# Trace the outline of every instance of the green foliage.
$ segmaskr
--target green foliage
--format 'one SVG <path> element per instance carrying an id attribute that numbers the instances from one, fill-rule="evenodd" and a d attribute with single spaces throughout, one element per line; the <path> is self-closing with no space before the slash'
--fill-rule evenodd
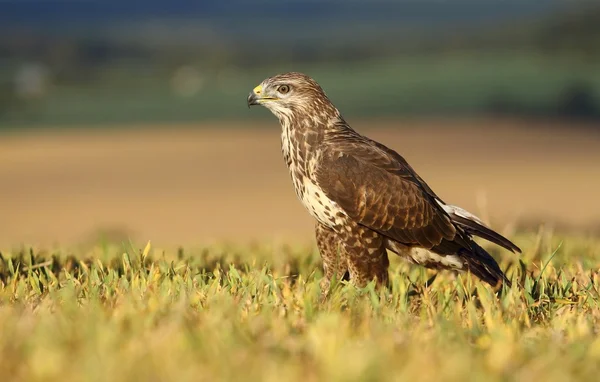
<path id="1" fill-rule="evenodd" d="M 422 381 L 519 379 L 537 381 L 596 380 L 600 367 L 600 340 L 596 334 L 600 328 L 600 240 L 591 238 L 557 237 L 541 231 L 537 234 L 522 234 L 515 239 L 525 252 L 520 256 L 503 254 L 502 266 L 516 285 L 497 294 L 468 274 L 435 273 L 392 258 L 392 290 L 376 290 L 372 284 L 361 290 L 341 281 L 324 300 L 319 289 L 320 263 L 314 248 L 280 247 L 264 244 L 246 247 L 216 246 L 191 250 L 165 251 L 147 246 L 136 251 L 131 244 L 122 246 L 102 245 L 76 254 L 70 250 L 47 252 L 30 249 L 2 253 L 0 260 L 0 372 L 4 380 L 39 381 L 222 380 L 418 380 Z"/>
<path id="2" fill-rule="evenodd" d="M 447 115 L 467 115 L 491 113 L 506 113 L 519 115 L 574 116 L 600 116 L 600 72 L 597 65 L 571 56 L 545 56 L 523 51 L 473 53 L 455 52 L 398 56 L 383 60 L 369 60 L 359 63 L 268 64 L 258 69 L 229 67 L 211 68 L 190 63 L 202 80 L 196 93 L 182 96 L 174 91 L 171 80 L 179 67 L 168 69 L 145 65 L 120 65 L 110 70 L 98 69 L 87 76 L 88 82 L 75 85 L 56 83 L 43 98 L 10 104 L 0 111 L 0 128 L 54 125 L 98 125 L 136 123 L 164 123 L 209 120 L 230 120 L 270 118 L 268 112 L 249 112 L 245 103 L 248 92 L 266 77 L 285 71 L 303 71 L 316 78 L 339 109 L 349 118 L 432 114 Z"/>

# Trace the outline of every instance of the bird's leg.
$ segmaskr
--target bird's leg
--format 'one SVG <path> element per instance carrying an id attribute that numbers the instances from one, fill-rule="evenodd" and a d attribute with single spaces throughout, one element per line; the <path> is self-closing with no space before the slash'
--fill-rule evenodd
<path id="1" fill-rule="evenodd" d="M 315 227 L 317 245 L 323 262 L 323 267 L 325 275 L 320 284 L 322 293 L 326 295 L 330 288 L 331 282 L 335 280 L 338 281 L 347 278 L 348 269 L 346 256 L 343 247 L 337 234 L 331 229 L 317 222 Z"/>
<path id="2" fill-rule="evenodd" d="M 371 281 L 375 279 L 378 286 L 388 286 L 389 278 L 388 273 L 389 261 L 383 238 L 376 232 L 361 226 L 355 225 L 347 227 L 343 240 L 344 249 L 347 257 L 350 279 L 356 286 L 363 287 Z"/>

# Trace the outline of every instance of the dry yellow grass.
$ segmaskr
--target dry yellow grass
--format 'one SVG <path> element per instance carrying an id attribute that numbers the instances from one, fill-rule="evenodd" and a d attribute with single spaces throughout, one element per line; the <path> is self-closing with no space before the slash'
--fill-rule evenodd
<path id="1" fill-rule="evenodd" d="M 99 229 L 143 240 L 151 239 L 162 244 L 194 244 L 220 238 L 239 242 L 257 239 L 286 238 L 308 240 L 312 237 L 312 221 L 295 197 L 280 153 L 279 128 L 275 120 L 269 119 L 260 125 L 243 122 L 236 123 L 148 128 L 74 131 L 68 130 L 5 135 L 0 138 L 0 245 L 70 243 L 88 240 Z M 472 120 L 451 122 L 436 120 L 414 121 L 350 121 L 355 128 L 399 151 L 443 199 L 488 217 L 499 230 L 510 230 L 509 224 L 532 219 L 563 223 L 579 228 L 595 224 L 600 218 L 600 201 L 597 197 L 600 181 L 600 134 L 574 126 L 567 129 L 545 122 Z"/>

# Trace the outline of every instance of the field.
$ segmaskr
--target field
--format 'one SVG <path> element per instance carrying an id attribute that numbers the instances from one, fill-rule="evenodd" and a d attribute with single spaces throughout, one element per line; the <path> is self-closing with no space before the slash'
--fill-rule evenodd
<path id="1" fill-rule="evenodd" d="M 312 248 L 264 245 L 240 248 L 217 246 L 175 253 L 140 248 L 98 247 L 79 254 L 81 261 L 67 257 L 68 252 L 32 256 L 27 251 L 15 260 L 2 260 L 0 298 L 0 371 L 6 380 L 57 381 L 105 380 L 116 381 L 145 380 L 155 381 L 278 380 L 417 380 L 430 381 L 457 380 L 511 380 L 534 381 L 595 380 L 600 370 L 600 340 L 597 336 L 600 319 L 599 241 L 555 236 L 545 233 L 517 237 L 524 250 L 523 273 L 516 258 L 509 273 L 514 280 L 522 280 L 523 289 L 515 287 L 496 298 L 485 285 L 469 278 L 442 274 L 428 287 L 429 273 L 393 261 L 393 290 L 377 292 L 370 286 L 361 291 L 347 285 L 337 285 L 327 300 L 320 300 L 318 261 Z"/>
<path id="2" fill-rule="evenodd" d="M 515 284 L 495 297 L 485 285 L 467 275 L 428 271 L 391 257 L 392 290 L 358 289 L 343 283 L 334 285 L 327 300 L 320 297 L 320 262 L 312 241 L 312 221 L 295 199 L 279 150 L 277 125 L 272 120 L 245 130 L 248 123 L 112 130 L 11 133 L 0 138 L 0 252 L 0 373 L 4 380 L 41 381 L 302 380 L 444 380 L 537 381 L 596 380 L 600 369 L 600 240 L 598 236 L 600 169 L 600 134 L 576 123 L 562 129 L 559 122 L 469 120 L 465 121 L 356 120 L 354 127 L 400 151 L 443 199 L 476 212 L 524 249 L 520 257 L 486 245 Z"/>
<path id="3" fill-rule="evenodd" d="M 313 222 L 295 197 L 281 154 L 277 122 L 270 118 L 261 123 L 220 123 L 149 128 L 141 126 L 128 129 L 33 132 L 2 135 L 0 141 L 0 204 L 3 217 L 0 221 L 0 248 L 21 243 L 50 246 L 95 243 L 100 233 L 117 240 L 131 238 L 144 242 L 150 240 L 162 246 L 185 246 L 225 240 L 241 243 L 252 241 L 306 241 L 312 239 Z M 505 120 L 467 120 L 451 122 L 439 120 L 351 120 L 355 128 L 399 151 L 446 202 L 459 205 L 487 219 L 499 230 L 508 233 L 518 226 L 536 229 L 539 223 L 586 232 L 597 231 L 600 221 L 600 200 L 596 197 L 600 182 L 600 132 L 572 122 L 566 127 L 557 122 Z"/>

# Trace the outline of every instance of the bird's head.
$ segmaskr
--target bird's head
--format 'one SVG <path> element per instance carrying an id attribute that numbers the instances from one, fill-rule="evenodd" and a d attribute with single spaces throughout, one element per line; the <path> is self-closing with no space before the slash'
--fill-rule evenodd
<path id="1" fill-rule="evenodd" d="M 319 84 L 314 80 L 305 74 L 296 72 L 288 72 L 290 73 L 279 74 L 268 78 L 263 81 L 251 91 L 247 99 L 248 107 L 255 105 L 261 105 L 267 108 L 280 119 L 285 118 L 290 118 L 298 112 L 305 112 L 309 109 L 320 111 L 330 111 L 335 109 L 327 97 Z"/>

